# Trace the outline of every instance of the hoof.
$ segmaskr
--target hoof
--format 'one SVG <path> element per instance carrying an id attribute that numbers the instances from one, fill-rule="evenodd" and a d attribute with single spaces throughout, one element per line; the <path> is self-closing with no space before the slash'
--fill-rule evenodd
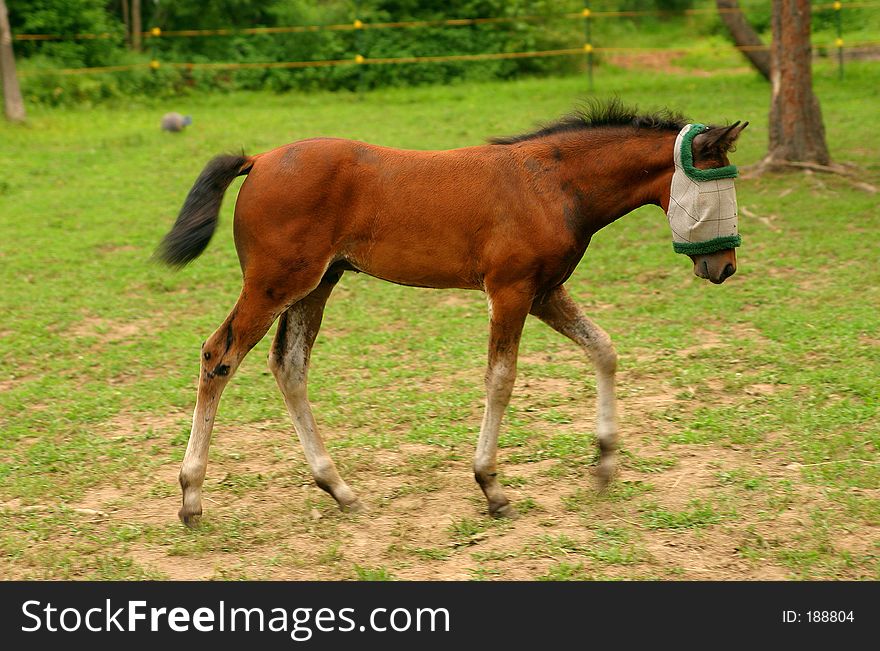
<path id="1" fill-rule="evenodd" d="M 178 515 L 182 523 L 189 528 L 195 528 L 198 524 L 201 518 L 202 513 L 201 509 L 195 512 L 191 512 L 181 508 Z"/>
<path id="2" fill-rule="evenodd" d="M 489 511 L 490 515 L 495 518 L 505 518 L 513 520 L 518 518 L 519 515 L 515 508 L 509 503 L 506 503 L 493 509 L 490 505 Z"/>
<path id="3" fill-rule="evenodd" d="M 363 503 L 358 499 L 348 504 L 344 504 L 340 503 L 339 506 L 340 510 L 345 513 L 363 513 L 367 511 L 367 510 Z"/>

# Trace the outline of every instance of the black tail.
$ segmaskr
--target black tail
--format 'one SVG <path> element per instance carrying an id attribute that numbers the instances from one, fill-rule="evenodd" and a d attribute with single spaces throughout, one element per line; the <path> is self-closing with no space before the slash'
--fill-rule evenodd
<path id="1" fill-rule="evenodd" d="M 172 229 L 164 238 L 156 252 L 156 256 L 168 265 L 182 267 L 198 257 L 206 248 L 217 226 L 219 212 L 224 193 L 236 176 L 247 174 L 251 170 L 250 158 L 243 155 L 220 155 L 211 160 L 200 174 L 190 191 Z"/>

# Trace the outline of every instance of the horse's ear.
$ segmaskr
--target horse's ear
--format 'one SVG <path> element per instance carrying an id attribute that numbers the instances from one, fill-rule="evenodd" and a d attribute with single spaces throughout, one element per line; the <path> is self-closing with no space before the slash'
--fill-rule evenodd
<path id="1" fill-rule="evenodd" d="M 721 155 L 725 154 L 732 149 L 736 140 L 741 132 L 747 127 L 749 123 L 737 121 L 731 125 L 724 127 L 713 127 L 696 136 L 693 142 L 694 153 L 700 158 Z"/>

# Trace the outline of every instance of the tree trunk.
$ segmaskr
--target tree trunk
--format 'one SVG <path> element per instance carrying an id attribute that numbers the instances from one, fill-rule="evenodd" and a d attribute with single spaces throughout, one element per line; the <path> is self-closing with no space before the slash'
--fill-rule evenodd
<path id="1" fill-rule="evenodd" d="M 765 46 L 760 38 L 739 8 L 738 0 L 715 0 L 720 17 L 727 27 L 736 46 L 745 49 L 740 50 L 758 72 L 769 81 L 771 65 L 769 51 L 765 49 L 756 49 Z"/>
<path id="2" fill-rule="evenodd" d="M 12 37 L 8 19 L 7 9 L 4 0 L 0 0 L 0 76 L 2 80 L 5 115 L 9 121 L 20 122 L 26 120 L 26 113 L 18 82 L 12 45 Z"/>
<path id="3" fill-rule="evenodd" d="M 125 28 L 125 41 L 127 46 L 131 48 L 131 30 L 130 9 L 129 0 L 121 0 L 121 10 L 123 21 Z"/>
<path id="4" fill-rule="evenodd" d="M 139 52 L 142 51 L 142 25 L 141 4 L 140 0 L 131 0 L 131 26 L 132 46 L 134 50 Z"/>
<path id="5" fill-rule="evenodd" d="M 773 41 L 771 52 L 771 81 L 772 91 L 769 121 L 769 151 L 763 163 L 771 166 L 794 162 L 802 162 L 828 165 L 830 161 L 819 102 L 813 91 L 812 84 L 810 31 L 811 10 L 809 0 L 774 0 L 772 21 Z"/>

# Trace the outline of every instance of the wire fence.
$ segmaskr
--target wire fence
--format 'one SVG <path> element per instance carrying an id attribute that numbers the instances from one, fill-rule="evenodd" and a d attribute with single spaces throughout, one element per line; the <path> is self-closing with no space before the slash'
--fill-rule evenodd
<path id="1" fill-rule="evenodd" d="M 667 10 L 595 11 L 586 6 L 581 12 L 534 15 L 385 22 L 368 22 L 356 19 L 349 23 L 266 27 L 178 30 L 163 30 L 156 26 L 140 34 L 147 44 L 162 39 L 270 34 L 292 34 L 331 31 L 353 31 L 468 26 L 556 20 L 583 20 L 583 42 L 576 47 L 546 50 L 393 57 L 370 57 L 359 51 L 349 58 L 328 60 L 249 62 L 169 62 L 159 60 L 154 47 L 152 59 L 148 62 L 109 66 L 48 69 L 22 71 L 22 76 L 46 74 L 75 75 L 97 74 L 149 69 L 157 70 L 163 66 L 186 70 L 293 69 L 361 65 L 385 65 L 496 60 L 585 55 L 591 87 L 595 53 L 646 53 L 671 52 L 680 53 L 731 50 L 746 51 L 769 50 L 771 45 L 738 45 L 659 48 L 631 46 L 619 47 L 596 46 L 593 42 L 592 21 L 616 18 L 662 17 L 741 13 L 741 8 L 697 8 L 675 11 Z M 811 5 L 813 11 L 834 10 L 836 17 L 836 39 L 826 47 L 836 49 L 840 77 L 843 73 L 844 50 L 880 47 L 880 41 L 844 42 L 842 31 L 841 13 L 846 8 L 880 8 L 880 1 L 859 2 L 835 2 Z M 120 33 L 80 33 L 76 34 L 13 34 L 13 41 L 57 41 L 111 39 L 123 39 Z"/>

